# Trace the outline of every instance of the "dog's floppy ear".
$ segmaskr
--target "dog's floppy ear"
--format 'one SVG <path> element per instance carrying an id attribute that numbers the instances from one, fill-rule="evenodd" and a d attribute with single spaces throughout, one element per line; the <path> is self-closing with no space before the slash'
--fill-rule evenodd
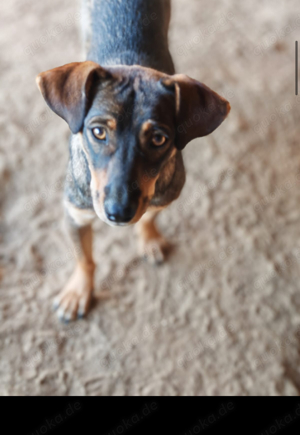
<path id="1" fill-rule="evenodd" d="M 111 78 L 111 74 L 96 63 L 91 61 L 77 62 L 72 63 L 40 73 L 36 78 L 37 84 L 46 102 L 51 109 L 68 123 L 71 130 L 74 134 L 79 132 L 83 125 L 84 119 L 91 105 L 93 89 L 100 80 Z"/>
<path id="2" fill-rule="evenodd" d="M 216 129 L 221 124 L 228 114 L 230 110 L 230 106 L 229 102 L 203 84 L 182 74 L 172 76 L 172 80 L 175 85 L 176 99 L 177 124 L 176 133 L 176 148 L 183 149 L 187 143 L 196 138 L 208 135 Z"/>

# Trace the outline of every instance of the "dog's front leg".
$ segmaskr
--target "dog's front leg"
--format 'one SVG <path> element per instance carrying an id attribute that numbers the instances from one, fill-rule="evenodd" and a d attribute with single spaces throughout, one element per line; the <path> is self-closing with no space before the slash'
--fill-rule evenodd
<path id="1" fill-rule="evenodd" d="M 93 288 L 93 282 L 95 266 L 92 254 L 92 227 L 91 222 L 95 215 L 92 210 L 81 210 L 75 207 L 71 203 L 66 203 L 66 225 L 73 245 L 74 253 L 76 260 L 76 268 L 65 286 L 54 302 L 54 308 L 57 309 L 58 316 L 61 320 L 66 321 L 72 320 L 78 317 L 82 317 L 87 313 L 91 300 Z"/>
<path id="2" fill-rule="evenodd" d="M 147 259 L 150 263 L 155 264 L 159 264 L 163 262 L 165 257 L 166 252 L 169 247 L 168 243 L 160 233 L 157 228 L 155 224 L 155 220 L 158 214 L 161 210 L 161 208 L 156 209 L 154 208 L 148 210 L 142 217 L 136 225 L 136 231 L 138 235 L 138 250 L 140 255 Z"/>

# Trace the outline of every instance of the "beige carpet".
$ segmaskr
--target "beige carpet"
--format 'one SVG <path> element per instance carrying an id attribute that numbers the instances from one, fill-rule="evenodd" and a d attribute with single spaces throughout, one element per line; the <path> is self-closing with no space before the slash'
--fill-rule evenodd
<path id="1" fill-rule="evenodd" d="M 48 110 L 35 85 L 35 76 L 41 71 L 73 61 L 81 60 L 78 11 L 72 2 L 65 0 L 9 0 L 1 4 L 0 61 L 0 126 L 1 130 L 0 163 L 1 238 L 0 245 L 1 279 L 0 318 L 0 395 L 298 395 L 300 390 L 300 159 L 299 141 L 300 99 L 294 93 L 294 42 L 300 35 L 300 7 L 297 1 L 254 0 L 250 2 L 210 0 L 173 0 L 173 14 L 170 32 L 170 46 L 178 70 L 202 81 L 227 98 L 232 106 L 231 114 L 224 124 L 210 136 L 189 144 L 184 153 L 187 171 L 187 182 L 180 199 L 161 215 L 159 225 L 174 247 L 166 265 L 155 268 L 137 259 L 133 228 L 114 229 L 97 220 L 95 227 L 95 257 L 99 265 L 96 276 L 96 296 L 93 308 L 87 319 L 68 325 L 61 324 L 51 310 L 52 301 L 72 271 L 74 260 L 64 232 L 62 216 L 62 187 L 68 155 L 68 126 Z"/>

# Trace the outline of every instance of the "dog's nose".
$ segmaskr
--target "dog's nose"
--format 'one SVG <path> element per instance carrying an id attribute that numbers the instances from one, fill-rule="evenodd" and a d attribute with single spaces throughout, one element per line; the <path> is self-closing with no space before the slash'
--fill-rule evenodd
<path id="1" fill-rule="evenodd" d="M 125 207 L 117 203 L 112 203 L 108 202 L 105 206 L 105 211 L 107 216 L 110 221 L 118 223 L 127 223 L 132 220 L 136 212 L 137 208 L 137 204 L 133 203 Z"/>

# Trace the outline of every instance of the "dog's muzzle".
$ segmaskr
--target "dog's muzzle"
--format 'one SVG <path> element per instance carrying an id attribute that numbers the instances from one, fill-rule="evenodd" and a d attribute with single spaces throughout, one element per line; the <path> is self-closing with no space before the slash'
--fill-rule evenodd
<path id="1" fill-rule="evenodd" d="M 139 207 L 139 203 L 140 191 L 129 192 L 125 187 L 118 188 L 111 186 L 106 186 L 105 191 L 104 210 L 108 220 L 117 224 L 128 223 L 133 219 Z"/>

